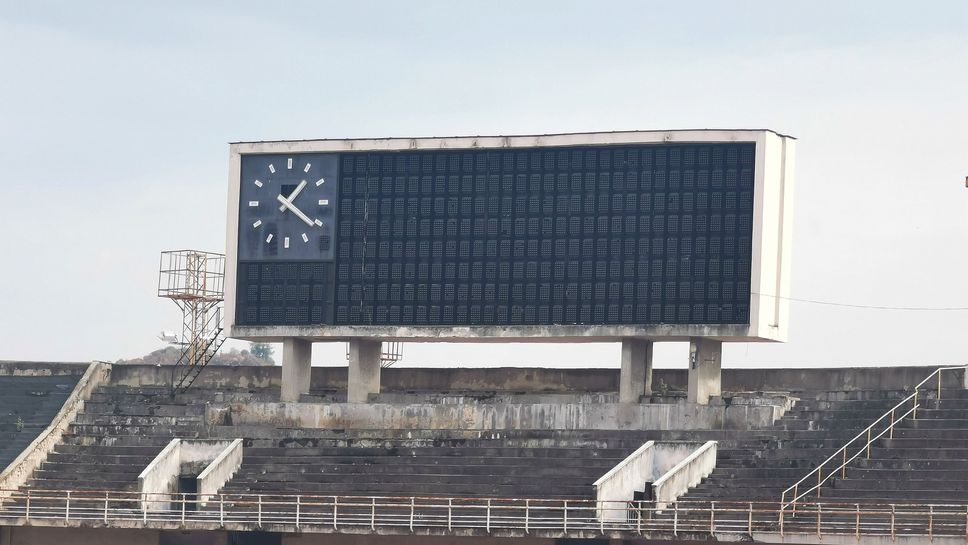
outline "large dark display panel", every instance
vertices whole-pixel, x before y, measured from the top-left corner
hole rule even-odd
[[[755,144],[735,144],[662,144],[569,148],[351,153],[337,154],[339,200],[332,234],[333,260],[285,261],[284,255],[262,261],[239,261],[236,322],[240,325],[420,325],[431,326],[585,324],[749,324]],[[249,159],[265,162],[265,156],[243,156],[243,169]]]

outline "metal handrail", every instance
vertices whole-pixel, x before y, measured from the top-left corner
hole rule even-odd
[[[917,409],[921,406],[918,402],[919,393],[924,385],[937,375],[937,400],[941,401],[942,379],[943,371],[962,370],[968,370],[968,366],[953,366],[951,367],[940,367],[936,369],[914,387],[914,392],[899,402],[806,475],[794,484],[782,492],[780,502],[781,506],[780,513],[781,520],[786,509],[792,507],[795,514],[799,501],[812,492],[816,491],[818,501],[820,497],[820,490],[823,484],[839,473],[842,478],[846,478],[846,467],[863,453],[870,459],[871,445],[886,433],[890,433],[890,438],[893,438],[894,426],[911,414],[913,420],[917,420]],[[848,451],[849,447],[866,435],[867,439],[865,444],[861,446],[853,456],[848,457]],[[886,428],[875,435],[873,429],[888,416],[891,422]],[[824,467],[838,458],[842,460],[839,466],[829,471],[824,478],[823,473]],[[817,483],[801,492],[799,487],[808,481],[812,482],[815,474]],[[910,400],[912,407],[899,417],[895,414],[905,406]],[[786,500],[788,494],[792,495],[791,501]]]
[[[286,494],[216,494],[201,506],[196,495],[108,491],[19,489],[0,504],[0,523],[14,524],[86,526],[94,523],[108,527],[115,525],[127,527],[250,530],[255,529],[275,531],[427,534],[431,533],[472,531],[495,535],[569,535],[587,537],[594,535],[666,535],[687,536],[735,534],[753,537],[754,533],[866,536],[968,536],[968,504],[890,504],[802,503],[800,508],[805,517],[776,521],[783,506],[776,502],[748,501],[679,501],[661,509],[653,502],[549,499],[300,495]],[[622,517],[603,517],[602,511],[621,511]]]

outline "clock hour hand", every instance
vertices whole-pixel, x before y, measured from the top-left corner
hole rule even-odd
[[[281,203],[283,207],[288,209],[292,212],[309,226],[314,226],[314,222],[307,216],[289,201],[281,195],[277,195],[277,200]]]
[[[291,203],[306,186],[307,184],[306,180],[302,180],[301,182],[286,199],[288,201]],[[279,208],[280,211],[284,211],[286,207],[282,204]]]

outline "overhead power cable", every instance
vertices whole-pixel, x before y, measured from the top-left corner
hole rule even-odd
[[[787,297],[751,292],[755,295],[764,297],[777,298],[790,301],[830,306],[863,309],[902,311],[931,311],[936,312],[959,311],[968,311],[968,307],[915,307],[853,304],[809,299]]]

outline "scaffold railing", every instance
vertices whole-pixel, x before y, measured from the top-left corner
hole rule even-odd
[[[821,500],[823,486],[832,480],[838,478],[843,479],[847,478],[847,470],[851,463],[862,457],[870,459],[873,444],[886,435],[893,439],[895,427],[906,418],[917,419],[917,413],[928,393],[935,392],[936,399],[939,403],[942,399],[943,373],[957,371],[968,372],[968,366],[939,367],[915,386],[914,391],[874,421],[802,478],[781,493],[781,518],[787,512],[796,514],[803,499],[813,496],[814,502]]]
[[[735,501],[680,501],[661,508],[648,501],[624,501],[442,497],[337,496],[254,494],[221,494],[200,498],[192,494],[151,494],[118,491],[22,489],[10,492],[0,505],[0,521],[5,524],[116,525],[128,527],[206,529],[217,528],[312,532],[439,533],[472,533],[499,535],[528,535],[589,536],[594,534],[687,536],[714,535],[754,536],[758,534],[836,536],[918,537],[955,536],[968,537],[968,504],[924,504],[800,503],[797,518],[783,521],[779,502]]]

